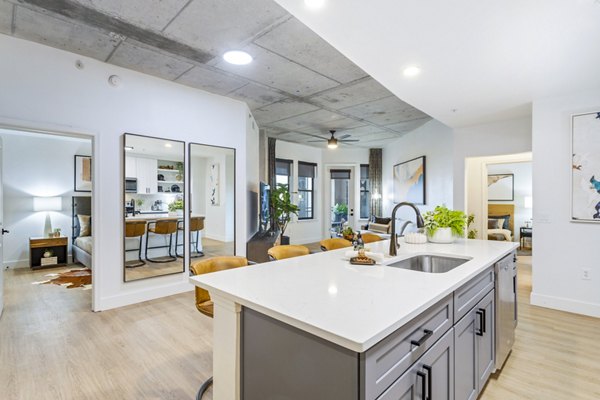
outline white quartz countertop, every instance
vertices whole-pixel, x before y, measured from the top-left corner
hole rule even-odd
[[[402,242],[397,256],[392,258],[387,255],[390,240],[367,244],[369,250],[386,254],[384,265],[419,254],[431,254],[467,257],[471,260],[446,273],[426,273],[381,265],[369,266],[357,266],[344,259],[345,249],[337,250],[214,273],[191,277],[190,282],[222,297],[226,298],[356,352],[363,352],[368,349],[516,248],[519,244],[511,242],[472,240],[461,239],[452,244],[407,244]]]

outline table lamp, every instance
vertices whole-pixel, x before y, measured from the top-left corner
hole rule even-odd
[[[62,211],[62,197],[33,197],[33,210],[36,212],[47,212],[45,221],[44,230],[44,236],[49,237],[53,231],[51,221],[50,211]]]

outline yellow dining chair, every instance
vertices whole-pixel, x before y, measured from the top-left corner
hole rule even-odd
[[[383,240],[380,236],[375,234],[369,233],[363,233],[365,234],[361,234],[363,241],[365,244]]]
[[[248,261],[245,257],[233,256],[222,256],[193,262],[190,269],[192,275],[198,275],[220,271],[242,267],[248,265]],[[214,305],[210,297],[209,292],[196,286],[195,291],[195,301],[197,310],[209,317],[213,318],[214,314]],[[211,377],[203,383],[198,391],[196,399],[199,400],[201,399],[205,391],[209,388],[213,381],[213,377]]]
[[[268,251],[269,258],[271,261],[284,259],[307,255],[311,252],[309,250],[307,247],[300,245],[280,245],[278,246],[271,247]]]
[[[320,246],[322,251],[328,251],[349,247],[353,246],[351,242],[345,239],[341,238],[331,238],[329,239],[325,239],[320,242]]]

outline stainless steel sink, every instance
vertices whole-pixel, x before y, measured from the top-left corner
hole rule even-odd
[[[390,267],[400,268],[429,273],[445,273],[469,261],[469,258],[452,257],[435,255],[418,255],[386,265]]]

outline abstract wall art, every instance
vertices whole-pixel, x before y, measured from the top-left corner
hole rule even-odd
[[[514,174],[489,174],[488,177],[488,201],[514,201]]]
[[[571,220],[578,222],[600,222],[600,112],[572,115],[572,128],[571,197]]]
[[[425,155],[402,163],[394,165],[393,170],[393,179],[394,201],[397,203],[405,201],[411,202],[415,204],[424,205],[426,202],[426,182]]]

